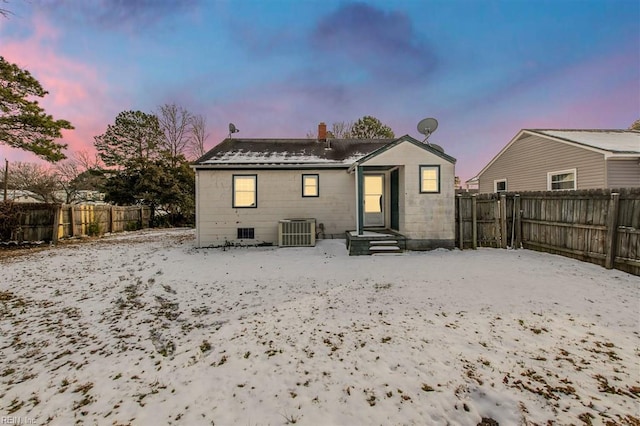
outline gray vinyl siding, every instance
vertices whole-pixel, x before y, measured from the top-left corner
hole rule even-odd
[[[589,150],[537,136],[527,136],[517,140],[502,153],[479,177],[479,193],[486,193],[494,192],[494,180],[507,179],[507,191],[547,191],[547,173],[577,168],[577,189],[603,188],[605,184],[605,166],[603,154]]]
[[[607,188],[614,188],[640,187],[640,159],[634,158],[635,159],[613,160],[607,160]]]

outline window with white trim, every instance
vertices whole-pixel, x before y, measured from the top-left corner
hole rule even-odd
[[[547,172],[547,189],[552,191],[559,190],[577,190],[577,173],[576,169],[570,169],[566,170],[551,172]]]
[[[440,193],[440,165],[421,165],[419,171],[420,169],[420,193]]]
[[[319,174],[302,174],[302,197],[319,197]]]
[[[233,208],[253,208],[257,207],[257,175],[233,175]]]
[[[501,192],[507,192],[507,180],[505,179],[497,179],[499,180],[494,180],[494,192],[498,193]]]

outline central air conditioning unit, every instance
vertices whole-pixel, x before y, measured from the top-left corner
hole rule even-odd
[[[315,246],[316,234],[316,223],[315,219],[285,219],[279,221],[278,228],[278,245],[281,247]]]

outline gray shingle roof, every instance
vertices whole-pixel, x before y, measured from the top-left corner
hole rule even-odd
[[[303,165],[344,166],[348,167],[360,158],[396,140],[397,139],[366,139],[362,140],[348,139],[331,139],[329,143],[330,149],[327,149],[327,143],[311,139],[226,139],[196,161],[194,166],[235,165]]]

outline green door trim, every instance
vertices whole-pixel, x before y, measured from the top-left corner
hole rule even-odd
[[[390,211],[390,228],[399,231],[399,169],[395,169],[391,171],[390,178],[390,202],[391,206]]]
[[[363,166],[356,166],[356,172],[357,198],[357,202],[356,206],[357,212],[357,232],[359,236],[363,233],[364,221],[364,198],[363,194],[364,186],[363,170]]]

